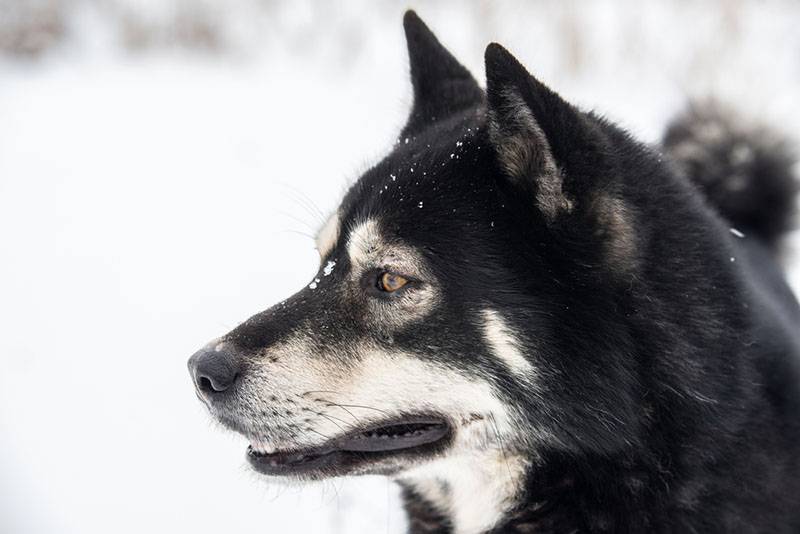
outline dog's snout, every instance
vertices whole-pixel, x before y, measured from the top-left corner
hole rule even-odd
[[[207,395],[212,395],[224,392],[232,386],[241,373],[240,360],[235,350],[224,345],[218,345],[211,348],[204,348],[194,354],[189,360],[188,365],[191,376],[198,390]]]

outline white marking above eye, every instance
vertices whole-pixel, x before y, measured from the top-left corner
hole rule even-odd
[[[372,219],[368,219],[356,225],[351,231],[347,246],[348,253],[350,260],[353,265],[363,265],[368,262],[375,251],[379,248],[382,243],[379,227],[376,221]]]

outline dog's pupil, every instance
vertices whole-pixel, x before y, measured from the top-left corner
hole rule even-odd
[[[384,290],[390,292],[396,291],[405,285],[406,281],[403,277],[389,273],[384,273],[381,278],[381,285]]]

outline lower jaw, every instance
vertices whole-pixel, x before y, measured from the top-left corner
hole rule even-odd
[[[333,451],[322,455],[309,457],[301,462],[291,463],[282,463],[260,458],[248,453],[248,460],[251,466],[259,473],[274,477],[290,477],[314,480],[339,476],[370,473],[377,474],[387,474],[392,470],[388,464],[391,456],[399,455],[384,453],[382,458],[379,453],[371,453],[340,451]]]
[[[452,440],[452,432],[448,426],[440,431],[441,436],[430,442],[398,449],[378,450],[342,450],[334,444],[313,449],[292,451],[270,454],[259,454],[248,447],[247,459],[253,469],[262,474],[274,477],[285,477],[314,480],[339,476],[367,474],[379,474],[388,475],[395,474],[405,466],[435,456],[445,450]]]

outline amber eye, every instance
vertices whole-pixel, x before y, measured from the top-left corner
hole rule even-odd
[[[407,279],[399,275],[386,272],[379,277],[378,284],[378,288],[383,291],[391,293],[400,289],[408,283]]]

